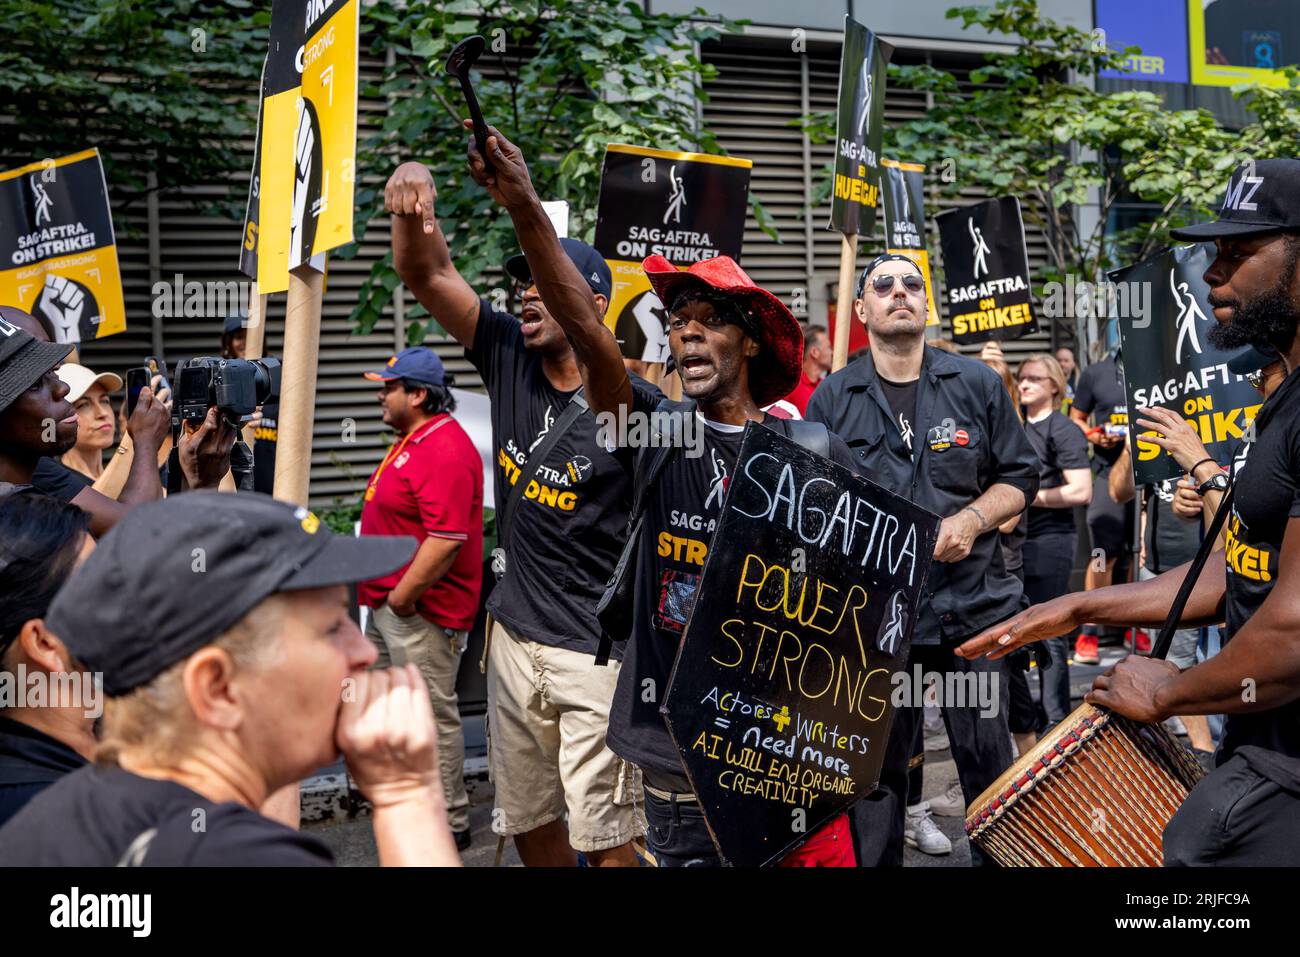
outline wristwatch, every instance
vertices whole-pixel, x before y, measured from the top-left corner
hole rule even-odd
[[[1208,491],[1213,490],[1222,492],[1226,490],[1228,486],[1228,478],[1223,472],[1219,472],[1198,486],[1196,490],[1198,495],[1203,497]]]

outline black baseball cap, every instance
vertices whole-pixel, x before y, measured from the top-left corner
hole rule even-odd
[[[241,330],[247,329],[249,322],[249,315],[246,309],[242,308],[226,316],[223,322],[223,336],[231,335]]]
[[[46,374],[60,365],[73,349],[72,345],[43,342],[0,317],[0,412],[9,407],[23,392],[42,379]]]
[[[139,506],[127,513],[62,587],[45,617],[48,626],[89,670],[102,673],[104,693],[116,697],[146,683],[221,635],[271,594],[369,580],[399,569],[411,559],[419,543],[412,537],[386,536],[345,537],[330,533],[309,510],[254,493],[191,492]]]
[[[612,289],[612,274],[606,261],[594,247],[573,238],[561,238],[559,242],[567,255],[584,278],[594,293],[609,297]],[[507,274],[520,283],[528,284],[532,282],[531,270],[524,255],[520,253],[509,258],[504,266]]]
[[[1300,158],[1265,159],[1241,165],[1232,174],[1221,206],[1220,217],[1217,221],[1171,230],[1171,236],[1178,241],[1201,242],[1223,237],[1254,235],[1283,230],[1300,230]]]

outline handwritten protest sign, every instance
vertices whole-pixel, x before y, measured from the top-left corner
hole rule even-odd
[[[891,677],[904,663],[940,524],[938,517],[753,422],[747,428],[720,521],[678,655],[662,710],[723,861],[744,867],[773,863],[876,786],[892,718]]]

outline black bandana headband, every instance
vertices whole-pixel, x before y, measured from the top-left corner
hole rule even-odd
[[[924,278],[922,271],[915,261],[909,257],[901,254],[886,252],[873,259],[864,269],[860,275],[856,290],[856,297],[860,299],[863,294],[868,276],[877,268],[885,262],[896,261],[905,262],[912,266]]]

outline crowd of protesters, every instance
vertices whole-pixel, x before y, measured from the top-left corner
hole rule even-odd
[[[1262,862],[1295,845],[1297,750],[1294,652],[1263,668],[1261,642],[1291,626],[1271,587],[1300,573],[1281,541],[1296,487],[1293,402],[1297,307],[1295,224],[1187,232],[1221,246],[1208,276],[1222,345],[1244,347],[1230,367],[1259,388],[1277,440],[1218,463],[1177,414],[1127,407],[1117,347],[1080,369],[1069,347],[1012,360],[994,343],[973,357],[927,335],[926,279],[911,258],[883,253],[859,273],[853,310],[871,345],[836,372],[826,328],[800,325],[785,305],[724,256],[681,268],[656,255],[643,268],[663,307],[681,401],[633,371],[604,320],[613,287],[609,267],[590,245],[556,236],[518,148],[491,129],[485,157],[469,143],[470,176],[511,219],[522,251],[506,263],[519,314],[498,311],[461,277],[435,209],[438,184],[420,163],[400,164],[386,186],[395,267],[404,285],[466,352],[490,398],[497,542],[485,635],[493,830],[530,866],[716,866],[721,860],[660,708],[747,423],[763,425],[931,511],[943,519],[903,671],[973,674],[996,690],[991,714],[972,701],[935,700],[959,780],[940,801],[921,800],[926,708],[896,707],[877,788],[786,856],[782,866],[899,866],[907,844],[931,854],[952,851],[930,813],[959,815],[1076,702],[1070,667],[1094,663],[1112,633],[1139,658],[1224,496],[1228,471],[1251,477],[1224,536],[1259,549],[1271,573],[1242,590],[1222,560],[1203,578],[1167,661],[1122,662],[1099,679],[1089,698],[1146,720],[1177,720],[1204,767],[1233,767],[1187,815],[1204,824],[1233,785],[1259,799],[1235,845],[1206,850],[1185,823],[1177,829],[1180,860]],[[367,374],[393,442],[365,486],[358,537],[333,536],[307,508],[271,499],[277,412],[273,398],[242,423],[211,410],[201,424],[172,421],[170,388],[161,373],[115,412],[122,376],[78,364],[29,313],[0,304],[0,679],[49,691],[42,700],[0,698],[0,864],[332,864],[329,848],[297,827],[296,782],[340,757],[370,806],[380,864],[453,864],[471,843],[457,675],[484,592],[484,474],[437,353],[419,345]],[[700,424],[704,454],[649,453],[597,428],[599,414],[688,415]],[[1183,479],[1136,489],[1127,445],[1130,420],[1179,463]],[[1243,666],[1272,678],[1247,716],[1222,691]],[[254,440],[252,478],[237,491],[231,461],[241,431]],[[221,327],[221,355],[242,357],[247,316],[230,316]],[[611,636],[605,610],[626,594],[626,633]],[[658,543],[685,530],[689,547],[664,550]],[[365,611],[357,624],[348,585]]]

